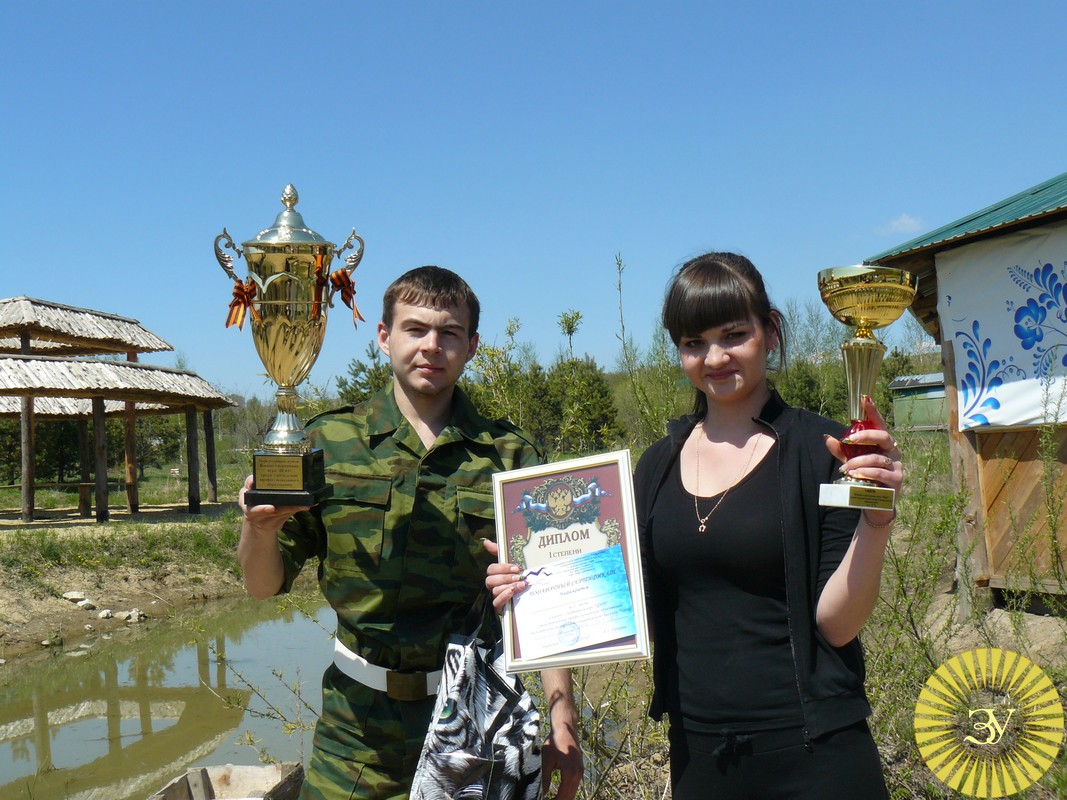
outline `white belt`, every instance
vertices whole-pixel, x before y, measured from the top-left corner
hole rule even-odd
[[[404,701],[421,700],[436,694],[441,676],[441,670],[430,672],[397,672],[372,664],[346,647],[339,639],[335,637],[334,664],[343,673],[354,680],[370,688],[387,693],[390,698]]]

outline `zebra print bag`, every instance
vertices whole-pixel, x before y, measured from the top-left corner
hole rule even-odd
[[[447,648],[435,706],[410,793],[410,800],[537,800],[541,794],[541,750],[539,729],[540,717],[535,704],[518,676],[505,674],[498,618],[490,612],[474,634],[466,637],[454,637]],[[481,635],[488,628],[490,636]]]

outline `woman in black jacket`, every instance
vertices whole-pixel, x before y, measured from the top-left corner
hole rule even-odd
[[[673,798],[881,798],[887,796],[878,752],[865,721],[871,710],[865,697],[863,656],[857,637],[876,602],[884,554],[895,512],[820,507],[818,487],[846,473],[899,490],[903,475],[899,451],[872,402],[865,400],[865,411],[877,428],[852,434],[851,443],[869,445],[867,453],[846,459],[840,440],[842,425],[785,404],[767,380],[768,359],[784,360],[785,335],[781,315],[771,306],[760,274],[748,259],[732,253],[708,253],[684,264],[671,281],[664,304],[663,323],[678,348],[681,366],[696,390],[695,412],[669,425],[669,435],[646,450],[636,469],[635,486],[652,628],[655,636],[653,717],[669,714]]]
[[[708,253],[683,264],[671,281],[664,304],[663,323],[678,349],[682,369],[696,389],[695,413],[669,424],[669,435],[647,449],[636,467],[635,491],[650,620],[655,640],[653,718],[668,714],[673,799],[815,800],[836,797],[864,800],[887,797],[879,755],[865,720],[871,711],[865,695],[863,654],[857,638],[877,599],[884,554],[896,512],[820,507],[818,487],[847,473],[899,490],[903,476],[900,453],[872,401],[865,400],[865,412],[876,427],[852,434],[849,442],[865,454],[845,457],[840,424],[786,404],[768,382],[768,360],[784,363],[785,333],[781,315],[771,306],[761,275],[747,258],[731,253]],[[486,581],[499,611],[525,584],[515,565],[492,565]]]

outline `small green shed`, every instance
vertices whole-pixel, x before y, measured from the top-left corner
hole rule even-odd
[[[892,398],[895,426],[909,430],[947,430],[947,413],[944,374],[940,372],[917,375],[899,376],[888,385]]]

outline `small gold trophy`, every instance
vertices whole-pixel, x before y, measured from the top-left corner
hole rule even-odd
[[[874,337],[872,330],[885,327],[897,320],[912,302],[916,289],[916,274],[907,271],[873,265],[837,267],[818,272],[819,291],[823,302],[838,321],[855,329],[855,336],[840,346],[844,359],[851,423],[842,438],[846,439],[854,432],[874,427],[863,410],[863,397],[873,393],[886,347]],[[827,506],[889,510],[895,508],[895,491],[874,482],[845,476],[832,484],[823,484],[820,488],[820,505]],[[844,444],[845,455],[851,458],[874,450],[870,445]]]
[[[273,225],[237,249],[226,229],[215,238],[214,251],[219,264],[235,284],[226,325],[242,327],[249,313],[254,344],[270,378],[277,384],[277,413],[260,449],[253,456],[254,488],[245,494],[245,505],[313,506],[331,494],[331,487],[326,483],[322,450],[310,448],[310,441],[296,414],[298,395],[295,387],[306,379],[319,354],[324,338],[328,311],[336,291],[353,311],[353,319],[363,320],[356,308],[351,274],[362,258],[364,241],[354,230],[340,249],[306,226],[301,214],[294,208],[300,198],[292,184],[286,186],[281,198],[285,209],[279,213]],[[249,276],[243,283],[233,270],[234,257],[224,252],[225,247],[244,257],[249,267]],[[346,258],[346,266],[331,274],[328,269],[333,258],[355,246],[355,251]]]

